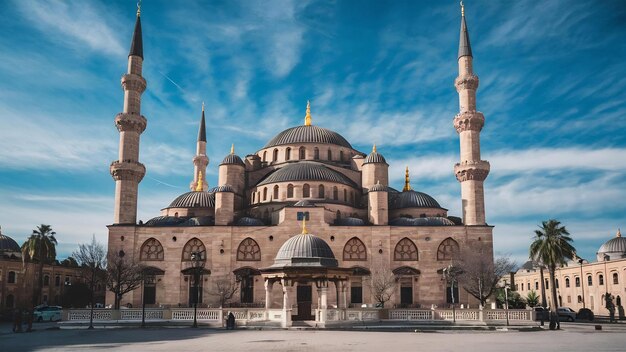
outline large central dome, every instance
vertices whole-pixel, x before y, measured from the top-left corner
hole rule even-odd
[[[304,143],[329,144],[337,145],[353,149],[350,143],[341,135],[333,131],[313,125],[302,125],[285,130],[281,132],[269,141],[263,148],[263,149],[281,145]]]
[[[313,162],[299,162],[295,163],[289,164],[271,173],[257,184],[258,187],[266,184],[281,182],[298,181],[329,181],[344,184],[356,188],[358,187],[354,182],[344,175],[321,164]]]

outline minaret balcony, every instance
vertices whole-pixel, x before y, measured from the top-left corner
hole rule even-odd
[[[141,76],[137,74],[128,73],[121,76],[121,84],[123,89],[126,90],[136,91],[140,93],[140,94],[144,92],[147,86],[146,80]]]
[[[454,83],[458,93],[460,90],[475,90],[478,88],[479,84],[479,77],[473,74],[465,74],[456,78]]]
[[[464,161],[460,163],[455,164],[454,169],[455,174],[458,181],[462,182],[470,180],[480,181],[484,181],[487,177],[489,173],[490,169],[490,165],[488,161],[482,160],[478,160],[476,161]]]
[[[476,111],[465,111],[455,115],[454,121],[454,126],[459,133],[470,130],[475,131],[481,131],[484,125],[485,119],[483,113]]]
[[[112,162],[110,166],[110,172],[112,176],[116,181],[121,180],[128,180],[138,182],[140,182],[144,176],[146,172],[146,168],[143,164],[136,161],[130,160],[123,160],[121,161],[117,160]]]
[[[138,133],[142,133],[146,129],[147,125],[147,119],[142,115],[131,113],[118,113],[115,118],[115,124],[119,132],[133,131]]]

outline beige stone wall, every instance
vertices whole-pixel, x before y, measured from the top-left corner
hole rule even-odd
[[[374,225],[388,225],[388,216],[389,212],[388,205],[388,192],[368,192],[368,210],[369,222]]]
[[[383,185],[388,186],[388,166],[384,164],[374,163],[363,164],[362,171],[362,187],[368,189],[379,182]]]
[[[218,186],[228,185],[232,186],[236,194],[245,194],[245,167],[242,165],[226,164],[228,165],[220,165],[219,167]]]

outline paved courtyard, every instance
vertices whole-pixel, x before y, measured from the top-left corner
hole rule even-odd
[[[12,334],[3,325],[0,333],[0,351],[81,351],[103,349],[118,351],[321,351],[374,351],[378,352],[399,351],[556,351],[624,351],[626,347],[626,330],[623,326],[605,326],[604,331],[595,331],[592,325],[564,324],[563,330],[554,332],[546,331],[433,331],[429,332],[389,331],[332,331],[308,330],[302,331],[286,330],[239,330],[231,331],[208,329],[175,328],[68,330],[43,330],[44,325],[37,326],[38,330],[32,333]]]

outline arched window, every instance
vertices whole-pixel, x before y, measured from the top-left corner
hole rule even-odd
[[[263,201],[266,201],[267,199],[267,187],[264,187],[263,192]]]
[[[580,295],[577,296],[578,303],[582,303],[582,296]]]
[[[287,189],[287,198],[293,198],[294,196],[294,186],[292,184],[288,184]]]
[[[366,248],[363,242],[357,237],[354,237],[349,240],[344,247],[343,252],[343,261],[362,261],[367,260],[367,253]]]
[[[598,277],[598,282],[600,286],[604,285],[604,279],[603,274],[600,274]]]
[[[559,286],[559,283],[558,279],[555,279],[555,286],[558,290]]]
[[[8,294],[6,298],[6,308],[14,308],[15,300],[13,295],[12,294]]]
[[[267,162],[267,151],[264,151],[263,154],[262,160],[263,162]]]
[[[327,160],[331,161],[332,159],[332,151],[329,149],[328,148],[327,155]]]
[[[539,290],[539,283],[537,282],[535,282],[535,290]]]
[[[274,149],[273,152],[273,160],[271,161],[276,162],[278,161],[278,153],[279,153],[278,149]]]
[[[580,279],[579,277],[575,277],[575,287],[580,287]]]
[[[202,260],[206,260],[207,255],[205,246],[202,241],[197,238],[193,238],[184,245],[182,256],[182,261],[191,261],[191,257],[192,253],[199,253]]]
[[[570,279],[568,278],[566,278],[565,281],[566,288],[569,288],[570,286]]]
[[[256,193],[257,192],[252,192],[252,202],[250,203],[254,204],[255,203]]]
[[[314,149],[314,160],[319,160],[320,156],[319,154],[319,150],[316,146]]]
[[[308,184],[304,184],[303,187],[303,198],[307,198],[310,197],[310,186]]]
[[[248,237],[241,242],[237,250],[237,261],[261,261],[261,253],[260,248],[257,242],[253,239]]]
[[[410,239],[405,237],[399,241],[395,248],[394,253],[394,260],[399,261],[406,261],[411,260],[418,261],[418,251],[416,245]]]
[[[612,276],[613,280],[613,284],[619,284],[619,280],[618,273],[613,273]]]
[[[547,279],[544,279],[545,289],[548,290],[549,290],[549,279],[545,278]]]
[[[7,283],[15,283],[16,281],[16,273],[13,271],[9,271],[7,279]]]
[[[592,277],[590,274],[587,278],[588,283],[587,284],[590,288],[593,284]]]
[[[49,286],[50,280],[50,279],[49,275],[45,275],[43,281],[43,285],[45,286]]]
[[[347,197],[347,190],[345,189],[343,189],[343,201],[346,202],[347,202],[348,198]]]
[[[333,188],[333,198],[334,200],[338,200],[338,189],[335,185]]]
[[[150,238],[144,242],[141,248],[140,257],[141,260],[150,261],[159,261],[164,260],[164,250],[161,244],[158,240],[154,238]]]
[[[285,159],[286,161],[290,160],[291,156],[291,148],[289,147],[287,147],[285,151]]]
[[[305,146],[304,148],[303,146],[299,148],[299,158],[300,160],[304,160],[306,157],[306,153]]]
[[[447,238],[440,244],[437,253],[437,260],[451,260],[456,257],[459,252],[459,246],[457,242],[451,238]]]
[[[279,186],[277,185],[275,185],[273,189],[273,196],[274,200],[278,199],[279,197]]]
[[[318,190],[318,198],[324,198],[325,196],[325,192],[324,185],[319,185]]]

